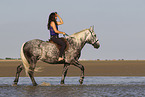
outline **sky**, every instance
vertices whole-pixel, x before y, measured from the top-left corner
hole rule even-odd
[[[145,60],[145,0],[0,0],[0,58],[4,58],[8,57],[13,58],[20,58],[20,49],[22,44],[27,41],[34,39],[48,40],[50,37],[49,32],[47,28],[48,17],[51,12],[58,12],[58,13],[64,21],[63,25],[59,26],[59,30],[65,32],[70,35],[74,33],[90,27],[90,26],[94,25],[94,29],[97,36],[99,40],[101,45],[99,49],[95,49],[92,45],[86,44],[82,51],[80,59],[94,60],[98,59],[103,60],[123,59],[128,60]]]

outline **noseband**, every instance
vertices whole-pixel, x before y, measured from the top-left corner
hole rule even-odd
[[[93,42],[92,45],[93,45],[99,41],[100,40],[97,40]]]

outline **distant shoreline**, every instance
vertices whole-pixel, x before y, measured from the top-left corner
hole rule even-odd
[[[7,60],[3,59],[1,60],[0,61],[0,62],[5,61],[22,61],[20,60]]]

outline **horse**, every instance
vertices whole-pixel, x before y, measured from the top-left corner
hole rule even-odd
[[[21,48],[21,52],[20,53],[22,62],[17,68],[16,76],[14,81],[13,85],[17,85],[19,78],[20,73],[24,68],[26,73],[29,76],[32,82],[33,86],[34,86],[38,85],[35,80],[34,77],[34,71],[39,71],[39,69],[35,68],[36,66],[37,61],[40,60],[47,63],[52,64],[60,64],[58,61],[59,55],[59,50],[56,46],[56,44],[46,41],[45,41],[38,39],[35,39],[28,41],[23,44]],[[94,31],[94,27],[91,26],[89,29],[86,29],[79,32],[73,34],[69,36],[66,36],[65,39],[67,40],[69,47],[64,53],[63,56],[65,59],[65,61],[61,62],[64,64],[61,81],[60,84],[64,84],[64,81],[67,74],[67,71],[70,65],[73,65],[77,67],[81,70],[81,75],[79,81],[80,84],[83,84],[84,76],[84,70],[85,70],[83,65],[79,63],[79,59],[81,54],[81,50],[82,50],[86,43],[90,44],[95,47],[94,48],[98,49],[100,46],[99,40],[98,39]]]

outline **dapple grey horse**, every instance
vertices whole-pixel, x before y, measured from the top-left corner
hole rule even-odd
[[[20,73],[24,68],[26,73],[26,74],[30,76],[33,86],[36,86],[37,84],[34,78],[34,72],[36,69],[36,64],[38,60],[40,60],[47,63],[52,64],[56,64],[60,62],[58,62],[59,54],[59,50],[54,43],[52,43],[44,41],[37,39],[33,39],[35,40],[31,40],[23,44],[21,48],[21,56],[22,62],[17,68],[16,77],[13,85],[17,85],[19,78]],[[84,66],[80,64],[78,60],[81,54],[81,51],[83,47],[84,47],[86,43],[93,44],[91,45],[95,46],[93,47],[98,49],[100,46],[100,44],[97,38],[95,33],[94,32],[94,27],[90,27],[89,29],[86,29],[82,31],[75,33],[69,36],[65,37],[69,45],[69,47],[65,52],[63,56],[65,58],[63,71],[62,74],[61,84],[64,84],[65,76],[66,78],[67,71],[70,65],[73,65],[81,69],[81,74],[80,79],[79,81],[81,85],[83,83],[84,75]]]

